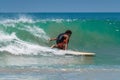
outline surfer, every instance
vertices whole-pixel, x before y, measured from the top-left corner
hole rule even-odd
[[[56,44],[51,46],[51,48],[56,48],[64,50],[66,50],[68,47],[69,40],[72,33],[72,31],[71,30],[67,30],[63,33],[59,34],[57,38],[52,38],[48,41],[51,41],[56,40]]]

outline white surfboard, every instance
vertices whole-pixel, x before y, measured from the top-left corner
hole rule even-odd
[[[85,52],[73,51],[66,50],[65,52],[64,50],[65,55],[70,55],[83,56],[95,56],[95,53]]]

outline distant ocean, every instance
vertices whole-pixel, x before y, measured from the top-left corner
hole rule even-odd
[[[120,13],[0,13],[0,80],[119,80],[120,72]],[[72,31],[72,35],[70,39],[69,46],[69,50],[79,51],[84,52],[91,52],[96,53],[96,56],[92,57],[88,56],[79,56],[65,55],[64,53],[60,53],[59,50],[53,49],[50,48],[51,44],[55,44],[55,41],[51,42],[48,41],[49,38],[57,37],[58,34],[64,32],[68,29]]]

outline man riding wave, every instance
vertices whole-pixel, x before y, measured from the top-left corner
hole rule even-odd
[[[51,46],[51,48],[56,48],[66,50],[68,47],[69,40],[72,33],[72,31],[71,30],[67,30],[63,33],[59,34],[57,38],[51,38],[50,41],[56,40],[56,44]]]

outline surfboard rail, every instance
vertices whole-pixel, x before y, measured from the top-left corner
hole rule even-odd
[[[83,56],[95,56],[95,53],[87,52],[85,52],[73,51],[66,50],[65,53],[65,55],[70,55]]]

